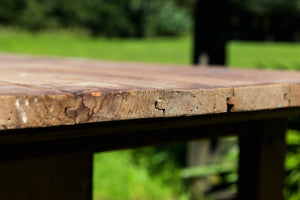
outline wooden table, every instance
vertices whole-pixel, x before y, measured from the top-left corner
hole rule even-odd
[[[207,137],[215,137],[238,134],[240,147],[239,174],[239,199],[273,199],[283,199],[282,192],[284,173],[284,164],[286,117],[300,113],[300,72],[294,72],[213,68],[200,67],[192,68],[177,66],[166,66],[129,63],[103,62],[79,59],[65,59],[7,55],[0,55],[0,199],[15,199],[34,200],[38,199],[75,200],[91,199],[92,161],[92,153],[102,151],[181,141],[185,141]]]

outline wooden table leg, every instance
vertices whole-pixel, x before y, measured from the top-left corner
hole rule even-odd
[[[239,138],[240,151],[239,170],[239,180],[238,184],[239,190],[238,195],[238,199],[243,200],[283,200],[284,172],[285,144],[286,119],[277,119],[275,120],[270,120],[258,122],[256,126],[257,130],[255,133],[250,133],[247,135],[240,135]]]
[[[92,176],[92,155],[71,155],[67,156],[62,156],[30,159],[19,161],[13,161],[2,163],[0,163],[0,199],[11,200],[54,200],[64,200],[68,199],[77,200],[91,200]]]

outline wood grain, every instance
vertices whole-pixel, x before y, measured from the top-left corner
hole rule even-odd
[[[0,58],[0,129],[11,129],[33,127],[43,127],[93,122],[98,122],[147,118],[189,116],[232,112],[251,111],[267,109],[273,109],[300,106],[300,73],[288,71],[249,70],[235,69],[228,69],[213,67],[190,68],[182,66],[157,65],[133,63],[129,63],[76,59],[49,58],[2,54]]]

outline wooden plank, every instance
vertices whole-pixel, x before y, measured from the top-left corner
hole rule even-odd
[[[70,155],[68,156],[63,156],[24,160],[20,160],[11,162],[0,163],[0,199],[11,200],[21,199],[26,200],[54,200],[52,199],[61,200],[71,199],[74,200],[92,200],[92,155]]]
[[[4,65],[1,66],[2,71],[0,80],[4,79],[8,81],[19,81],[23,82],[29,79],[29,83],[40,83],[36,81],[41,79],[41,77],[36,75],[35,79],[30,78],[31,73],[43,75],[43,83],[47,83],[47,80],[51,81],[53,78],[64,84],[64,80],[59,80],[59,77],[64,77],[75,83],[85,80],[94,80],[99,84],[108,81],[108,78],[114,79],[142,81],[135,84],[141,83],[144,81],[151,80],[153,85],[157,81],[166,81],[183,83],[192,83],[204,86],[228,86],[241,86],[249,84],[266,84],[286,82],[291,83],[295,83],[299,82],[299,73],[289,72],[284,72],[285,76],[282,76],[282,71],[260,70],[227,69],[211,68],[204,68],[199,69],[176,66],[172,65],[167,65],[161,66],[157,65],[130,63],[104,62],[85,60],[80,60],[60,59],[54,60],[47,58],[43,59],[32,59],[30,62],[25,60],[24,62],[12,60],[10,62],[6,61]],[[5,75],[5,71],[11,75],[17,70],[16,78]],[[102,78],[106,77],[105,81],[97,79],[98,75]],[[155,88],[148,83],[147,88]],[[175,88],[171,86],[164,88],[169,89]],[[65,81],[66,84],[71,82],[69,81]],[[193,85],[189,84],[189,88]]]
[[[271,108],[289,107],[291,101],[286,97],[289,93],[290,85],[273,85],[261,87],[262,86],[246,87],[234,88],[233,97],[230,97],[227,102],[231,106],[230,111],[232,112],[236,111],[259,110]]]
[[[0,88],[0,129],[12,129],[30,127],[43,127],[83,123],[148,118],[168,117],[191,116],[229,112],[251,111],[258,110],[300,106],[299,96],[300,92],[300,72],[293,72],[208,68],[189,68],[153,65],[149,64],[104,62],[89,60],[46,58],[37,57],[0,55],[0,86],[7,85]]]
[[[183,84],[186,88],[191,88],[193,84],[206,88],[216,86],[216,87],[233,86],[237,87],[249,84],[267,84],[287,82],[288,83],[299,83],[299,73],[289,72],[284,72],[285,76],[283,76],[281,71],[251,70],[208,68],[203,68],[199,69],[174,66],[162,66],[145,64],[129,63],[104,62],[73,60],[52,60],[48,58],[43,60],[39,59],[29,61],[19,62],[13,60],[0,66],[2,71],[0,80],[15,81],[25,82],[42,85],[47,82],[53,84],[52,80],[54,79],[66,85],[74,83],[86,82],[86,86],[92,86],[95,83],[106,83],[110,78],[114,80],[130,80],[141,81],[134,84],[133,82],[132,86],[137,85],[146,80],[145,87],[150,88],[154,88],[155,81],[163,82],[167,80],[170,86],[163,89],[175,89],[170,82]],[[11,75],[11,77],[5,74],[5,71]],[[54,86],[61,85],[56,82]],[[60,80],[60,78],[66,78],[66,80]],[[101,80],[97,79],[100,75]],[[106,77],[104,81],[101,79]],[[39,80],[43,80],[41,84]],[[147,84],[147,80],[151,81]],[[91,81],[89,85],[87,81]],[[31,75],[35,76],[32,79]],[[174,86],[179,87],[178,84]]]
[[[10,129],[32,127],[39,127],[59,125],[63,124],[67,125],[70,124],[74,124],[74,119],[67,117],[65,113],[65,108],[69,106],[75,106],[76,103],[73,95],[62,94],[54,95],[46,94],[49,93],[44,91],[39,95],[35,95],[25,96],[27,95],[20,96],[6,95],[0,96],[0,129]]]
[[[159,118],[151,119],[126,120],[84,124],[79,124],[71,126],[58,126],[43,128],[11,129],[4,130],[0,132],[0,146],[6,144],[13,144],[37,142],[52,140],[61,140],[109,134],[113,134],[121,132],[123,133],[121,134],[136,133],[147,130],[151,132],[156,132],[163,131],[167,129],[174,129],[192,127],[199,127],[207,125],[211,125],[216,126],[228,123],[237,123],[276,118],[281,117],[286,117],[300,115],[300,108],[286,108],[271,110],[225,113],[210,115],[205,115],[182,117]],[[208,134],[212,134],[212,138],[217,136],[212,133],[206,133]],[[208,135],[204,134],[201,138],[202,138]]]
[[[22,159],[26,157],[33,157],[49,155],[77,153],[87,152],[88,153],[128,148],[140,147],[157,144],[163,144],[171,142],[183,142],[195,139],[212,138],[251,132],[255,132],[255,121],[260,120],[272,119],[280,117],[286,117],[291,115],[300,113],[300,108],[296,109],[286,108],[287,109],[268,110],[251,112],[233,113],[188,117],[164,118],[106,122],[98,123],[82,124],[71,126],[64,126],[41,128],[14,130],[8,130],[0,132],[0,154],[1,160]]]
[[[291,85],[289,89],[290,89],[288,95],[287,93],[285,97],[288,101],[289,100],[290,107],[291,106],[298,106],[300,103],[300,85]]]
[[[238,199],[249,200],[265,200],[269,199],[276,200],[283,200],[284,172],[285,142],[286,119],[276,119],[274,120],[269,120],[256,122],[255,131],[247,135],[240,135],[239,138],[240,149],[239,172],[239,176],[238,187],[239,185]]]
[[[179,121],[180,126],[173,126],[171,122],[163,123],[148,121],[149,122],[138,124],[137,122],[130,124],[130,122],[123,123],[118,126],[118,124],[112,124],[108,127],[98,125],[91,127],[87,125],[83,127],[73,126],[68,126],[63,129],[60,127],[56,129],[45,130],[48,136],[52,134],[56,135],[57,139],[48,139],[41,136],[31,140],[32,135],[35,135],[35,130],[30,130],[26,133],[24,129],[21,134],[12,139],[12,135],[4,136],[0,146],[0,152],[1,162],[9,160],[16,160],[31,157],[43,157],[51,155],[62,155],[87,153],[100,152],[121,149],[133,148],[165,144],[176,142],[184,142],[196,139],[207,138],[221,137],[223,136],[234,135],[238,133],[246,133],[246,129],[252,130],[252,123],[233,123],[214,125],[204,125],[200,126],[195,124],[192,126]],[[156,125],[163,125],[163,127],[157,128],[153,127]],[[65,139],[58,139],[64,134]],[[24,135],[27,135],[27,142],[24,136]],[[101,131],[102,126],[105,131]],[[76,134],[81,134],[81,138]],[[23,141],[21,139],[23,135]]]

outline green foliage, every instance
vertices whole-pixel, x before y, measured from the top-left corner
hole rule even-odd
[[[285,184],[286,186],[284,192],[286,199],[292,200],[296,200],[299,199],[300,193],[300,131],[290,130],[289,129],[287,136],[288,152],[287,150],[285,166],[286,170],[286,175]]]
[[[17,13],[21,10],[24,5],[22,0],[12,0],[14,1],[8,0],[0,0],[0,22],[5,25],[15,25],[18,20]]]
[[[140,160],[142,157],[134,158],[132,151],[126,151],[113,152],[97,154],[94,157],[94,198],[103,200],[108,199],[112,200],[135,199],[151,200],[158,199],[168,200],[187,199],[187,196],[177,189],[174,185],[176,183],[181,183],[178,169],[173,166],[170,162],[160,170],[164,171],[158,174],[149,174],[149,170],[146,169],[149,161],[154,159],[146,159]],[[138,165],[133,163],[132,159],[141,163]],[[176,181],[174,183],[170,181]]]
[[[121,36],[125,37],[131,36],[135,33],[134,26],[134,22],[130,20],[130,13],[129,1],[125,0],[109,0],[111,1],[104,0],[100,0],[96,1],[92,0],[87,0],[82,3],[84,8],[79,12],[79,16],[81,24],[87,28],[92,31],[93,35],[102,34],[108,36]]]
[[[147,16],[145,28],[147,29],[147,34],[152,35],[176,35],[180,34],[181,35],[187,32],[188,29],[189,31],[192,25],[190,16],[188,13],[186,9],[178,7],[175,3],[174,1],[160,1],[155,3],[155,0],[153,4],[152,2],[152,7],[151,14]]]
[[[97,1],[89,0],[82,4],[84,8],[80,13],[79,17],[82,25],[91,30],[94,35],[101,34],[107,36],[136,37],[140,37],[158,35],[182,35],[191,29],[191,19],[186,9],[185,8],[181,8],[173,1],[143,0],[110,0],[112,1],[102,0]]]
[[[18,26],[23,27],[23,26],[31,30],[39,30],[54,25],[55,23],[54,19],[49,16],[49,12],[51,11],[51,7],[45,6],[44,2],[37,0],[26,0],[28,1],[24,1],[24,6],[20,12],[18,16],[17,23]]]
[[[153,0],[64,0],[0,0],[0,24],[4,25],[15,26],[33,31],[62,28],[83,28],[89,30],[92,35],[101,35],[111,37],[142,37],[156,35],[181,35],[188,32],[191,26],[191,20],[186,7],[180,8],[174,0],[163,1]]]
[[[185,159],[186,145],[182,144],[174,144],[172,145],[162,146],[139,149],[133,151],[133,162],[139,166],[146,168],[150,175],[155,177],[158,176],[162,178],[163,182],[171,188],[173,188],[173,194],[176,194],[177,197],[182,196],[185,189],[184,185],[181,178],[181,169],[185,164]]]
[[[259,15],[269,14],[284,15],[300,15],[300,4],[299,0],[231,0],[234,2]]]

